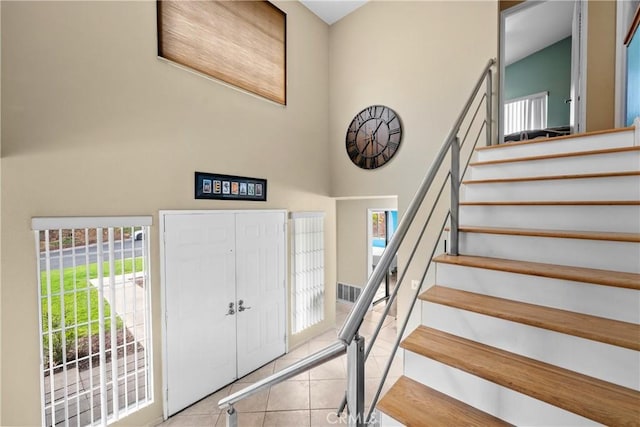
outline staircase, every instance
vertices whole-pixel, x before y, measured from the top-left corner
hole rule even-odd
[[[420,295],[423,323],[403,340],[404,374],[378,403],[382,426],[455,426],[524,425],[529,426],[640,425],[640,131],[629,128],[604,132],[478,148],[461,187],[459,256],[442,255],[436,256],[436,283]]]

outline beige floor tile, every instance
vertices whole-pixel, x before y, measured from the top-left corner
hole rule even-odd
[[[392,376],[397,377],[403,374],[403,359],[401,355],[396,355],[392,363],[387,376]],[[383,357],[377,356],[373,356],[382,372],[385,367],[389,359],[388,356]]]
[[[332,409],[328,409],[312,410],[310,412],[311,423],[311,427],[320,427],[341,425],[343,426],[347,425],[346,414],[344,414],[339,418],[336,413],[336,408]]]
[[[302,411],[280,411],[266,412],[263,426],[292,427],[306,427],[310,426],[310,414],[308,410]]]
[[[189,415],[179,414],[172,417],[160,426],[165,427],[194,427],[211,426],[215,426],[218,419],[218,415]]]
[[[328,362],[315,368],[310,371],[310,380],[333,379],[346,379],[346,372],[345,365],[341,357],[340,359],[335,359]]]
[[[228,386],[194,404],[180,413],[186,415],[212,415],[220,413],[221,411],[218,406],[218,401],[223,398],[229,395],[230,389],[231,391],[231,386]]]
[[[275,365],[274,372],[278,372],[285,368],[294,364],[295,363],[300,361],[302,359],[281,358],[275,361]],[[300,374],[290,379],[290,380],[295,381],[309,381],[309,371]]]
[[[334,335],[332,339],[328,340],[325,340],[315,339],[309,342],[309,350],[310,354],[312,354],[325,348],[333,344],[337,341],[337,337]]]
[[[275,362],[271,362],[266,365],[243,377],[236,381],[238,383],[253,383],[263,379],[274,373]]]
[[[250,396],[238,402],[234,405],[236,410],[239,412],[265,412],[269,394],[269,390],[267,389]],[[234,383],[231,387],[231,394],[236,392],[246,387],[248,385],[245,383]]]
[[[292,349],[286,354],[280,357],[280,359],[299,359],[304,358],[310,354],[309,351],[309,347],[308,342],[306,342],[302,344],[293,349]]]
[[[313,338],[310,342],[318,341],[322,341],[333,342],[337,339],[337,335],[339,330],[339,328],[333,328],[329,330],[318,336]]]
[[[267,407],[267,411],[305,410],[310,409],[309,398],[310,393],[309,388],[309,381],[286,381],[272,387],[269,396]]]
[[[315,380],[310,382],[311,409],[332,409],[336,410],[341,401],[346,389],[346,380]]]
[[[238,426],[243,427],[261,427],[263,424],[265,416],[265,412],[250,412],[246,413],[238,413]],[[222,413],[215,425],[217,427],[226,427],[226,416]]]
[[[370,356],[365,364],[365,378],[380,378],[382,375],[382,369],[379,364],[375,357]]]

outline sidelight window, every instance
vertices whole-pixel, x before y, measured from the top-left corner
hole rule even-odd
[[[151,330],[150,322],[149,239],[150,217],[109,217],[105,218],[34,218],[31,223],[35,236],[40,323],[39,334],[41,349],[40,365],[42,422],[44,426],[110,424],[151,403],[153,399]]]

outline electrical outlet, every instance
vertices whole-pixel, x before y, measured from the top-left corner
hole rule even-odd
[[[420,285],[420,281],[418,280],[412,280],[411,282],[411,286],[412,290],[416,290]]]

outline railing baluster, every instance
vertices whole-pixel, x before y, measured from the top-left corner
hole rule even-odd
[[[238,427],[238,417],[237,412],[233,406],[230,406],[226,411],[226,427]]]
[[[347,351],[347,395],[348,423],[349,427],[362,427],[364,424],[364,371],[365,367],[364,350],[364,337],[357,335],[348,346]]]
[[[486,128],[486,145],[488,146],[492,145],[492,126],[493,122],[492,120],[493,114],[492,107],[492,71],[490,68],[487,73],[486,79],[486,98],[485,102],[486,106],[486,121],[487,125]]]
[[[450,179],[451,187],[451,207],[450,246],[450,255],[458,255],[458,248],[459,238],[458,234],[459,218],[459,209],[460,165],[460,149],[458,137],[455,137],[451,145],[451,175]]]

